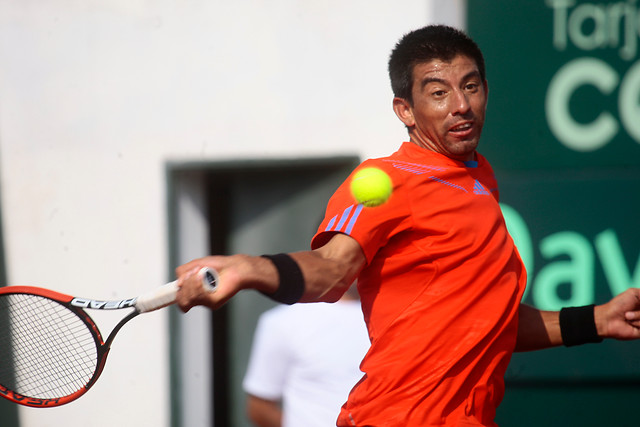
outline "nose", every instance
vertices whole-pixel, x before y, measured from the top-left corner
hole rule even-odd
[[[460,90],[455,90],[452,99],[452,115],[465,115],[469,112],[471,108],[469,100],[467,95],[464,91]]]

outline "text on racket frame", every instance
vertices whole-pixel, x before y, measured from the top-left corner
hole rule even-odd
[[[52,398],[44,399],[31,397],[22,395],[5,387],[0,384],[0,394],[4,395],[8,397],[12,400],[18,403],[25,404],[29,406],[33,406],[37,407],[41,406],[45,407],[50,406],[57,406],[61,398]]]
[[[71,305],[82,308],[99,309],[103,309],[107,310],[112,309],[118,309],[130,307],[134,307],[136,302],[137,298],[133,298],[129,299],[112,301],[105,301],[82,298],[75,297],[71,301]]]

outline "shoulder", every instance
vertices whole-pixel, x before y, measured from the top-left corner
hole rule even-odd
[[[394,184],[394,189],[401,185],[409,185],[422,182],[428,176],[442,172],[451,167],[451,161],[444,156],[410,142],[404,142],[398,150],[389,156],[365,160],[362,164],[357,167],[355,171],[365,167],[376,167],[384,171],[391,177]]]

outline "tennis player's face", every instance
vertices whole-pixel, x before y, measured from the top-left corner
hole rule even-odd
[[[459,55],[449,62],[438,60],[417,64],[413,69],[412,105],[406,100],[394,98],[394,109],[399,118],[408,126],[411,141],[418,145],[460,161],[474,160],[485,118],[488,86],[482,79],[474,59]]]

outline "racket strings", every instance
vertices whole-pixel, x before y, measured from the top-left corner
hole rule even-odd
[[[0,332],[0,384],[22,395],[42,399],[52,399],[70,395],[85,386],[96,370],[98,357],[96,343],[91,330],[76,314],[57,302],[41,296],[25,294],[9,294],[0,296],[0,319],[10,323],[8,328],[2,328]]]

